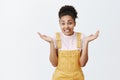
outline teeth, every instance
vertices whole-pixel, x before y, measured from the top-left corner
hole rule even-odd
[[[65,32],[69,32],[69,30],[65,30]]]

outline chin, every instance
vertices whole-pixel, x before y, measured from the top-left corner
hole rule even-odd
[[[70,33],[64,33],[64,35],[69,36],[73,34]]]

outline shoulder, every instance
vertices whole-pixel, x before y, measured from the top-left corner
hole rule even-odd
[[[86,35],[84,33],[80,32],[75,32],[76,35],[81,35],[79,36],[84,37]]]
[[[84,40],[86,36],[84,33],[80,32],[75,32],[75,33],[78,38],[79,36],[81,40],[84,41]]]

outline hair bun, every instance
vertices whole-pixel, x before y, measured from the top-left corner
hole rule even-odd
[[[61,14],[65,14],[65,12],[67,16],[67,14],[70,15],[68,14],[73,14],[74,18],[77,18],[77,12],[74,7],[69,5],[64,5],[66,6],[61,7],[59,13],[59,17],[61,17]]]

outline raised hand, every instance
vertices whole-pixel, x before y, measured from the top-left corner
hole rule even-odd
[[[99,31],[98,31],[94,34],[90,35],[85,38],[85,41],[89,42],[92,41],[98,37],[99,33]]]
[[[50,37],[46,35],[42,35],[41,33],[37,32],[37,33],[40,37],[42,39],[50,43],[53,42],[53,39]]]

